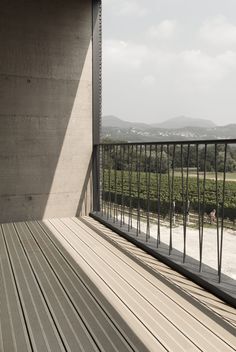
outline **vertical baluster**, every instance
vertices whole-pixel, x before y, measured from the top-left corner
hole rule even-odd
[[[129,169],[128,171],[129,165],[129,152],[128,154],[129,144],[128,146],[124,145],[124,159],[125,163],[124,172],[124,190],[123,207],[123,225],[125,224],[125,220],[126,208],[128,192],[129,174]]]
[[[207,144],[205,144],[204,149],[204,169],[203,186],[203,192],[202,209],[201,226],[200,246],[200,265],[199,270],[201,273],[202,269],[202,263],[203,247],[204,229],[204,223],[205,205],[205,201],[206,183],[206,167],[207,149]]]
[[[190,146],[188,143],[187,150],[187,159],[186,178],[186,183],[185,202],[185,207],[184,214],[185,212],[184,221],[184,244],[183,257],[183,261],[185,264],[186,256],[186,248],[187,230],[187,225],[189,214],[189,201],[188,197],[189,191],[189,164],[190,150]]]
[[[171,253],[171,251],[173,247],[173,202],[174,184],[174,178],[175,160],[175,152],[176,146],[177,145],[173,144],[173,148],[172,153],[173,153],[172,158],[172,175],[171,186],[171,190],[170,213],[170,235],[169,252],[169,256]]]
[[[101,145],[103,144],[99,145],[99,160],[100,174],[99,172],[100,176],[100,209],[101,217],[103,214],[103,208],[102,210],[103,206],[103,145]]]
[[[161,145],[160,158],[159,168],[158,183],[158,199],[157,203],[158,209],[158,216],[157,233],[157,246],[158,248],[161,240],[160,227],[160,219],[161,213],[160,215],[161,209],[161,196],[162,174],[162,170],[163,152],[163,144]]]
[[[108,175],[108,203],[107,219],[111,218],[110,217],[111,209],[110,211],[111,205],[111,151],[112,147],[113,146],[109,145],[107,147],[107,159]]]
[[[158,171],[158,167],[157,152],[157,143],[155,146],[155,167],[156,183],[156,190],[154,192],[155,197],[157,201],[157,209],[156,207],[157,215],[157,248],[158,246],[158,191],[159,185],[158,181],[159,179],[158,175],[159,175]],[[153,185],[154,187],[154,183],[153,181]],[[154,179],[153,180],[154,182]]]
[[[118,215],[120,218],[121,220],[122,206],[122,169],[123,165],[122,152],[123,149],[122,144],[118,147],[120,147],[119,156],[119,188],[118,205],[119,203],[118,211]]]
[[[98,212],[100,212],[102,216],[102,194],[103,190],[102,179],[102,174],[103,170],[102,165],[102,145],[99,145],[98,148],[98,157],[99,159],[98,164],[99,170],[98,174],[99,194],[99,207]]]
[[[129,232],[131,228],[132,230],[132,176],[133,158],[133,144],[131,147],[131,153],[129,149],[129,153],[130,155],[129,162],[129,219],[128,226],[128,230]]]
[[[218,277],[220,272],[219,266],[220,268],[220,241],[219,234],[220,236],[219,229],[219,202],[218,185],[218,172],[217,155],[218,145],[216,142],[215,147],[215,180],[216,204],[216,215],[217,233],[217,257],[218,273]]]
[[[106,196],[107,188],[107,174],[106,170],[107,172],[106,167],[106,145],[104,145],[104,216],[106,216],[106,200],[107,194]]]
[[[121,156],[121,206],[120,223],[120,227],[122,227],[123,223],[123,215],[124,199],[124,164],[125,164],[124,160],[124,156],[125,150],[124,145],[121,145],[121,151],[122,149]]]
[[[107,144],[105,147],[105,188],[106,192],[105,199],[105,216],[109,215],[108,214],[108,207],[109,191],[109,177],[108,156],[108,151],[109,147]]]
[[[139,170],[138,161],[138,146],[136,143],[135,150],[135,157],[136,161],[135,162],[135,172],[136,170],[135,175],[136,175],[135,179],[135,183],[134,187],[137,191],[137,195],[136,204],[137,210],[136,217],[137,215],[136,228],[136,235],[138,235],[138,168]]]
[[[121,213],[121,206],[122,202],[121,199],[122,195],[121,190],[122,172],[122,145],[119,145],[119,171],[117,175],[118,176],[118,180],[117,188],[118,192],[117,197],[117,206],[118,214],[117,219],[118,223],[120,221]]]
[[[159,180],[159,173],[160,171],[158,169],[158,152],[157,143],[155,146],[155,167],[156,183],[156,191],[153,193],[156,195],[157,205],[157,209],[156,207],[157,213],[157,249],[159,245],[158,240],[158,196]]]
[[[132,191],[133,193],[133,166],[134,160],[133,162],[134,154],[134,147],[132,144],[131,155],[131,196],[130,200],[131,216],[131,230],[133,227],[133,204],[132,199],[133,195]]]
[[[146,211],[146,225],[147,223],[147,202],[148,186],[148,174],[147,167],[148,169],[147,162],[147,146],[145,143],[144,148],[144,164],[145,180],[145,195]],[[148,240],[147,235],[147,230],[146,233],[146,241]]]
[[[139,151],[137,148],[137,158],[138,162],[137,179],[137,213],[137,236],[139,235],[141,231],[140,226],[140,181],[141,165],[141,161],[142,145],[139,145]]]
[[[201,198],[200,187],[200,183],[199,166],[200,168],[199,161],[199,146],[197,143],[196,148],[196,154],[197,172],[197,187],[198,205],[198,223],[199,241],[199,264],[201,261]],[[200,266],[199,269],[200,271]]]
[[[127,170],[128,177],[128,182],[127,187],[128,185],[127,193],[129,197],[129,203],[130,201],[131,194],[130,190],[131,186],[130,187],[131,183],[131,164],[130,166],[131,161],[130,150],[130,145],[128,145],[127,150],[128,155],[127,153],[128,171]],[[130,227],[131,217],[130,208],[129,206],[128,215],[128,231],[130,231]]]
[[[222,265],[223,246],[224,225],[224,208],[225,198],[226,180],[226,175],[227,157],[227,149],[228,145],[229,144],[225,143],[224,162],[223,180],[222,199],[222,210],[221,227],[221,231],[220,246],[219,271],[218,273],[219,277],[219,283],[221,283]]]
[[[114,195],[113,212],[113,222],[115,223],[117,220],[117,159],[118,153],[117,151],[118,147],[119,146],[115,145],[114,156],[115,160],[114,161]]]
[[[183,152],[183,144],[181,144],[181,186],[182,192],[181,196],[182,200],[182,213],[183,229],[183,240],[184,238],[184,234],[185,218],[185,205],[184,192],[185,194],[184,189],[184,169]],[[184,254],[184,250],[183,248],[183,252]]]
[[[170,147],[168,143],[167,145],[167,170],[168,186],[168,190],[169,208],[169,221],[170,227],[169,244],[169,255],[171,254],[172,248],[172,235],[171,231],[172,231],[171,227],[171,223],[170,219],[171,215],[171,187],[170,170]]]
[[[114,219],[114,200],[115,182],[115,151],[116,145],[113,145],[112,147],[111,164],[111,197],[110,214],[110,218],[113,219]]]
[[[127,188],[126,190],[127,182],[127,173],[126,169],[128,164],[127,165],[126,155],[127,157],[126,145],[124,145],[123,158],[124,165],[123,172],[123,190],[122,207],[122,225],[124,225],[125,221],[125,206],[126,202],[125,202],[127,195]]]
[[[106,146],[102,145],[102,216],[104,216],[105,212],[105,198],[104,200],[105,196],[105,147]]]
[[[100,147],[99,145],[94,145],[93,147],[92,162],[93,166],[92,169],[93,169],[92,174],[94,174],[96,179],[90,180],[93,182],[89,182],[89,185],[90,193],[92,193],[92,196],[89,204],[92,209],[93,212],[97,213],[100,211],[101,201],[101,197],[100,176],[100,170],[101,172],[100,165]],[[86,214],[87,212],[87,204],[86,206]]]
[[[152,147],[153,146],[149,145],[149,153],[148,162],[146,166],[147,166],[147,170],[146,171],[148,172],[147,179],[147,216],[146,233],[146,240],[147,242],[150,237],[150,186],[151,178],[150,180],[151,174],[151,155]]]

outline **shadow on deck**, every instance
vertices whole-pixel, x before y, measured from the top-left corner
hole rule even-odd
[[[202,262],[202,269],[199,273],[199,261],[192,257],[186,254],[185,262],[183,264],[183,252],[173,248],[170,255],[169,251],[169,245],[161,241],[157,249],[157,243],[155,238],[151,237],[147,240],[146,233],[142,232],[137,236],[136,228],[129,229],[127,224],[123,224],[121,228],[119,221],[114,223],[113,219],[109,219],[100,213],[91,213],[91,217],[92,217],[130,241],[143,250],[160,260],[198,284],[235,308],[236,306],[236,280],[233,278],[223,273],[221,275],[221,281],[219,284],[219,278],[217,270]]]
[[[235,310],[171,269],[150,256],[91,218],[67,218],[50,220],[3,224],[0,228],[0,350],[5,351],[121,351],[234,351],[236,347],[236,327]]]

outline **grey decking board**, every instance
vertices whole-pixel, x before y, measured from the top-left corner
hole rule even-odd
[[[132,245],[125,240],[121,240],[119,235],[116,234],[102,225],[96,221],[90,218],[82,219],[82,221],[87,225],[89,225],[90,221],[94,224],[93,229],[97,234],[97,232],[105,238],[108,238],[111,243],[115,244],[114,240],[111,240],[110,237],[116,237],[118,242],[121,242],[122,246],[118,245],[117,248],[124,249],[125,253],[128,253],[125,247],[125,243],[127,243],[128,247],[133,248],[137,256],[137,249],[132,243]],[[231,327],[226,321],[216,314],[207,308],[208,309],[204,309],[206,313],[216,321],[218,326],[222,326],[223,333],[227,343],[227,338],[233,339],[233,345],[235,349],[235,334],[236,330],[234,326]],[[204,305],[200,305],[198,303],[195,299],[191,299],[190,296],[190,301],[194,308],[194,301],[197,307],[201,310],[201,306],[204,308]],[[219,300],[222,307],[225,306],[231,312],[235,313],[235,309],[231,307],[226,305]],[[131,251],[130,259],[136,259],[138,263],[142,263],[138,257],[134,256]],[[147,270],[150,267],[144,262],[144,266]],[[142,249],[138,249],[138,253],[143,253]],[[79,219],[73,219],[74,221],[81,222]],[[159,278],[162,272],[157,272]],[[151,273],[155,274],[155,270],[154,272],[151,267]],[[185,281],[189,281],[189,280],[181,276]],[[158,260],[155,259],[156,262],[159,263]],[[228,330],[230,331],[230,335],[228,334]],[[147,254],[146,255],[147,257],[151,257]],[[177,277],[180,275],[178,273]],[[196,287],[198,285],[194,284]],[[188,297],[186,294],[184,296]],[[211,296],[213,294],[208,294]],[[169,269],[172,270],[174,269]],[[173,285],[174,281],[172,284]]]
[[[44,296],[50,309],[62,337],[69,351],[99,351],[85,327],[58,281],[39,248],[30,233],[25,224],[19,223],[17,226],[18,230],[32,266],[37,275],[42,291],[44,291]]]
[[[181,332],[184,336],[191,326],[189,325],[182,326],[185,322],[184,320],[185,316],[182,317],[181,314],[177,315],[174,311],[168,312],[168,307],[166,303],[167,300],[164,293],[159,291],[154,287],[146,280],[146,284],[143,276],[139,275],[138,271],[135,271],[132,266],[127,266],[128,270],[123,270],[123,265],[125,269],[125,266],[124,257],[122,258],[118,255],[113,252],[112,248],[106,248],[110,250],[109,255],[111,258],[108,257],[105,251],[100,253],[103,257],[106,263],[112,265],[112,261],[116,263],[115,271],[121,273],[121,277],[124,281],[129,282],[130,286],[151,306],[153,306],[156,310],[157,316],[163,316],[178,330],[181,325]],[[81,230],[78,227],[77,230],[81,237],[82,233]],[[94,243],[99,239],[93,237]],[[190,339],[191,333],[188,331],[188,338]],[[203,344],[207,345],[207,341],[203,341]],[[196,331],[191,331],[193,336]],[[197,339],[198,341],[200,336],[201,335],[197,335]],[[199,340],[199,347],[202,343]],[[199,330],[201,330],[201,326],[198,326]],[[175,333],[175,329],[173,328],[173,334]],[[176,306],[176,310],[178,310],[178,306]],[[71,226],[74,225],[70,222]],[[75,232],[76,230],[75,226],[74,228]],[[71,221],[69,219],[67,222]],[[174,303],[170,301],[169,303]],[[148,286],[148,289],[145,288]],[[136,278],[136,280],[133,279]]]
[[[102,351],[131,351],[131,348],[128,347],[124,340],[117,332],[117,331],[111,322],[93,299],[88,290],[86,290],[78,278],[59,252],[49,239],[38,224],[34,223],[30,223],[29,226],[33,233],[37,236],[37,240],[41,249],[42,249],[53,267],[58,272],[60,272],[60,279],[77,310],[79,310],[87,324],[90,332]],[[112,336],[112,339],[108,336]]]
[[[191,319],[193,319],[193,323],[197,319],[203,324],[202,320],[204,317],[206,321],[204,329],[210,329],[215,332],[217,326],[214,322],[211,324],[212,320],[208,319],[208,317],[200,312],[199,317],[197,316],[198,310],[192,305],[187,301],[181,298],[178,294],[178,290],[170,290],[169,287],[164,286],[159,280],[158,287],[155,283],[151,275],[128,258],[114,248],[110,247],[110,249],[108,244],[108,247],[112,253],[116,255],[123,262],[130,266],[134,270],[134,274],[138,272],[141,276],[147,280],[147,283],[152,284],[155,290],[155,295],[157,296],[150,297],[150,302],[154,303],[159,293],[161,293],[159,304],[166,301],[164,294],[166,293],[170,299],[170,303],[174,301],[176,304],[176,310],[179,314],[183,314],[183,319],[188,318],[191,323]],[[142,286],[140,286],[137,279],[135,285],[139,290],[140,294],[143,295],[145,290]],[[225,330],[221,328],[221,333],[223,330],[225,335]],[[148,299],[148,292],[147,290],[146,295]],[[230,337],[230,335],[227,336]]]
[[[56,349],[59,351],[63,351],[64,349],[55,331],[54,326],[47,308],[41,294],[34,276],[24,253],[13,225],[11,224],[5,224],[3,227],[11,258],[15,274],[18,287],[20,294],[25,315],[27,320],[27,324],[34,352],[35,351],[52,351]]]
[[[175,284],[179,286],[183,290],[199,302],[204,305],[209,309],[211,309],[214,313],[218,315],[224,320],[230,322],[236,329],[236,320],[234,320],[236,316],[235,313],[235,309],[215,296],[204,289],[198,286],[190,281],[184,277],[180,277],[173,274],[173,270],[171,269],[167,270],[162,268],[157,265],[157,261],[155,262],[149,261],[148,255],[145,257],[143,257],[144,262],[145,262],[157,271],[162,273]]]
[[[121,288],[119,280],[114,280],[108,271],[108,267],[104,267],[102,262],[100,262],[98,258],[94,258],[94,253],[92,253],[87,245],[77,238],[71,231],[58,221],[53,219],[52,222],[57,222],[56,225],[57,230],[59,229],[61,233],[69,239],[71,244],[75,250],[86,264],[90,266],[90,267],[96,275],[97,278],[105,283],[108,297],[113,294],[119,299],[119,305],[122,311],[126,307],[131,312],[135,319],[140,321],[142,325],[142,335],[141,333],[140,338],[144,338],[145,331],[144,326],[142,320],[138,319],[136,314],[126,302],[120,298],[119,291],[116,290],[117,287],[115,288],[111,286],[110,280],[113,280],[113,285]],[[156,342],[155,341],[156,347],[158,344],[160,349],[161,343],[159,344],[160,341],[151,333],[148,339],[152,336]],[[130,296],[130,292],[126,291],[125,294],[126,296]],[[145,333],[150,332],[150,330]]]
[[[86,227],[92,226],[91,229],[106,239],[113,245],[138,263],[143,265],[146,270],[151,269],[151,272],[156,274],[160,279],[164,278],[164,282],[171,282],[172,286],[175,286],[182,291],[179,292],[186,292],[192,290],[198,292],[201,296],[201,300],[204,298],[210,302],[214,302],[220,307],[230,314],[235,314],[235,309],[207,291],[191,281],[187,278],[171,269],[167,265],[160,262],[133,244],[122,238],[118,235],[105,227],[101,224],[98,224],[94,219],[86,217],[81,219],[73,218],[73,221],[78,221],[84,223]],[[197,299],[197,294],[196,296],[189,295]],[[182,288],[187,287],[187,290]],[[154,268],[157,270],[152,270]]]
[[[160,276],[163,277],[178,287],[184,292],[195,299],[200,303],[205,303],[205,306],[210,309],[211,307],[211,302],[216,303],[215,307],[211,309],[221,317],[221,321],[227,320],[223,314],[220,314],[220,310],[224,311],[230,315],[231,313],[235,316],[235,309],[224,302],[212,294],[191,281],[182,275],[170,268],[165,264],[159,261],[148,254],[142,250],[118,235],[108,228],[94,220],[94,219],[90,217],[80,219],[88,226],[90,226],[104,236],[116,246],[123,250],[126,254],[130,255],[133,259],[144,265],[148,270],[150,269],[156,273]],[[191,292],[190,290],[194,290]]]
[[[236,307],[236,280],[222,273],[220,284],[219,282],[217,270],[203,263],[203,269],[199,272],[199,261],[187,255],[184,264],[183,262],[183,253],[180,251],[173,248],[170,255],[168,245],[162,242],[161,242],[157,248],[156,240],[152,237],[147,241],[146,235],[143,231],[137,236],[135,228],[128,230],[128,225],[124,225],[121,230],[118,222],[114,223],[112,219],[108,219],[95,213],[91,213],[90,215],[104,224],[128,239],[136,245],[150,253],[157,258],[158,258],[173,268],[196,282],[233,306]]]
[[[5,236],[0,232],[0,245],[5,237],[10,255],[9,259],[5,246],[0,246],[0,285],[7,276],[8,288],[4,290],[12,294],[9,298],[15,320],[11,328],[16,336],[17,349],[14,350],[14,339],[11,335],[0,348],[3,352],[26,351],[16,332],[22,331],[29,351],[30,347],[26,326],[29,327],[29,335],[33,345],[33,351],[67,351],[76,352],[80,350],[78,342],[70,346],[65,342],[71,335],[57,311],[60,307],[55,303],[57,299],[64,307],[65,316],[73,314],[73,319],[81,325],[81,318],[86,319],[87,332],[92,338],[88,345],[84,344],[81,350],[88,351],[97,350],[106,352],[115,351],[136,351],[143,352],[200,350],[205,351],[236,351],[236,337],[231,331],[236,331],[233,326],[228,332],[226,320],[222,319],[223,323],[219,325],[220,315],[216,320],[212,319],[213,315],[206,316],[206,307],[202,311],[195,299],[185,300],[180,288],[191,290],[200,300],[202,296],[210,307],[216,305],[218,311],[226,311],[225,315],[234,320],[234,310],[227,307],[219,300],[201,290],[197,286],[156,261],[149,260],[150,265],[168,278],[169,284],[165,286],[165,280],[159,280],[145,265],[141,265],[133,257],[126,254],[126,250],[133,251],[138,256],[143,253],[128,244],[124,252],[127,242],[118,240],[120,246],[114,246],[113,241],[118,237],[109,230],[103,237],[99,231],[105,228],[94,222],[99,230],[94,231],[83,221],[74,218],[47,221],[9,224],[3,225]],[[2,264],[4,260],[4,270],[11,269],[8,261],[12,259],[12,267],[16,280],[11,276],[2,273]],[[40,323],[46,322],[50,328],[43,326],[37,330],[38,323],[33,318],[35,314]],[[4,302],[8,301],[1,285],[0,296]],[[40,341],[44,333],[48,344],[44,349],[45,341]],[[3,320],[0,314],[0,341]],[[59,349],[52,346],[55,342],[60,345]],[[145,255],[141,260],[148,260],[149,256]],[[91,315],[85,312],[90,308]],[[167,332],[160,331],[162,326]],[[172,283],[176,280],[178,287]],[[24,322],[23,312],[27,318]],[[16,287],[19,291],[19,298],[17,294]],[[173,342],[168,341],[169,336]],[[155,325],[155,320],[160,320]],[[103,326],[98,326],[99,321]],[[97,320],[93,317],[97,314]]]
[[[177,293],[169,290],[169,296],[172,295],[174,301],[176,301],[173,312],[168,311],[167,304],[163,310],[163,313],[170,319],[180,326],[187,333],[188,329],[189,338],[190,336],[193,340],[195,334],[195,344],[198,340],[198,346],[206,350],[210,350],[214,346],[210,345],[208,347],[208,340],[212,342],[217,340],[215,334],[215,330],[217,330],[217,326],[213,321],[213,324],[210,324],[212,321],[200,312],[198,312],[195,308],[194,313],[198,313],[198,323],[195,318],[186,312],[182,305],[182,312],[177,302],[179,297]],[[92,236],[95,243],[97,239],[105,245],[110,250],[109,255],[106,259],[111,261],[116,262],[116,267],[120,261],[119,270],[122,271],[122,267],[129,262],[131,267],[138,269],[138,271],[142,270],[144,274],[150,277],[151,275],[147,273],[130,260],[123,254],[109,244],[105,243],[103,239],[94,234],[90,231],[91,236]],[[164,302],[168,303],[162,291],[162,295],[159,299],[159,303],[156,299],[158,296],[158,289],[157,285],[154,289],[149,292],[146,289],[146,295],[147,299],[149,299],[151,303],[155,303],[157,308],[162,306]],[[139,286],[139,294],[143,296],[145,289],[145,282],[143,282],[143,288],[139,283],[137,279],[136,282],[133,283],[137,290]],[[221,343],[219,338],[218,343],[218,347],[220,351],[224,348],[226,350],[228,347]],[[188,302],[181,300],[187,308],[192,308]],[[79,220],[74,220],[78,226],[84,226]],[[207,321],[203,327],[200,319],[203,319],[204,317]],[[134,270],[129,279],[130,283],[132,280],[132,276],[135,276],[135,272]],[[195,323],[195,331],[191,331],[191,325]],[[78,227],[77,230],[78,236],[81,236],[82,234]],[[180,318],[182,318],[182,322],[178,320],[177,314],[174,312],[178,313]],[[73,224],[72,220],[68,218],[67,223]],[[187,325],[184,323],[187,318],[189,324]],[[125,277],[129,274],[124,272],[123,275]],[[83,229],[88,233],[88,228]],[[221,334],[224,329],[221,329]],[[170,301],[169,304],[174,303]],[[231,337],[228,333],[229,339]],[[116,257],[113,257],[115,253]],[[208,329],[207,325],[210,325]],[[205,334],[205,340],[203,339]],[[217,342],[215,348],[215,350],[217,346]],[[76,230],[75,226],[73,229]],[[161,284],[159,281],[159,285]],[[209,330],[211,327],[211,331]],[[105,250],[104,255],[105,257]]]
[[[79,264],[87,273],[89,277],[96,285],[102,293],[115,308],[125,321],[127,321],[127,325],[130,325],[130,331],[134,330],[134,334],[137,334],[139,338],[143,341],[144,346],[151,351],[167,351],[150,332],[143,329],[143,325],[133,314],[129,307],[123,304],[118,295],[114,291],[109,289],[105,280],[102,279],[99,274],[97,274],[95,269],[93,265],[87,261],[83,259],[80,252],[80,247],[78,252],[74,247],[78,246],[74,243],[73,238],[68,240],[68,234],[61,235],[58,229],[59,226],[54,227],[49,221],[45,221],[45,223],[66,249],[70,254]]]
[[[75,272],[79,278],[87,288],[90,293],[99,306],[103,309],[105,313],[109,318],[114,326],[119,330],[122,335],[124,339],[128,341],[135,351],[140,351],[144,352],[148,351],[147,347],[143,344],[141,340],[132,332],[129,326],[129,321],[125,322],[115,309],[107,300],[100,290],[100,288],[93,283],[86,274],[81,268],[75,260],[73,256],[69,254],[69,253],[58,239],[49,229],[45,224],[45,222],[38,222],[42,227],[49,237],[50,239],[60,252],[70,266]]]
[[[197,350],[196,345],[194,349],[194,344],[175,326],[163,315],[155,316],[155,309],[151,306],[124,280],[109,266],[105,262],[100,256],[96,254],[96,251],[91,248],[86,241],[81,240],[80,234],[76,239],[74,234],[70,229],[66,230],[66,227],[59,224],[59,220],[52,220],[52,222],[56,222],[56,226],[68,236],[70,236],[70,240],[76,245],[83,254],[84,258],[94,267],[100,277],[106,282],[109,289],[114,291],[119,297],[123,304],[125,304],[143,324],[144,328],[148,331],[169,351],[179,351],[191,349],[192,351]],[[96,245],[94,242],[94,246],[96,250]]]
[[[89,244],[89,237],[88,235],[85,239],[86,244],[89,246],[94,246],[95,249],[99,250],[101,246],[97,246],[96,241],[93,242]],[[177,349],[178,335],[173,327],[171,327],[173,328],[168,330],[173,330],[172,331],[172,332],[175,336],[175,350]],[[75,235],[77,234],[78,237],[81,238],[82,234],[81,230],[79,229],[74,229],[75,231]],[[227,347],[223,343],[220,348],[218,345],[220,351],[221,351],[223,347],[226,351]],[[126,292],[131,291],[132,291],[131,287],[128,289],[126,289]],[[105,251],[103,254],[103,250],[101,247],[102,253],[100,254],[105,256]],[[205,343],[206,345],[206,350],[208,350],[209,350],[209,345],[207,349],[207,343]],[[184,330],[187,330],[187,326],[183,327]],[[182,349],[184,346],[183,341],[182,343]],[[146,309],[148,310],[150,307],[147,306]],[[117,260],[113,261],[117,264]],[[216,351],[217,346],[217,342],[215,348]],[[57,226],[59,226],[58,221],[57,222]],[[212,344],[210,348],[213,348]],[[209,340],[210,338],[210,333],[209,336]],[[68,223],[70,220],[69,218]],[[89,235],[89,233],[86,234]],[[168,328],[166,329],[167,331],[168,329]],[[200,338],[200,336],[197,337]],[[199,344],[200,346],[200,341]],[[62,221],[64,221],[63,219]],[[160,319],[160,316],[159,317]],[[219,343],[218,344],[219,346]],[[186,349],[186,346],[185,347]]]
[[[15,285],[14,279],[9,260],[3,236],[2,228],[0,226],[0,311],[1,323],[0,327],[1,331],[0,342],[0,350],[3,351],[6,347],[13,352],[19,350],[20,347],[25,351],[32,351],[29,339],[24,321],[23,314],[20,304],[19,299]]]

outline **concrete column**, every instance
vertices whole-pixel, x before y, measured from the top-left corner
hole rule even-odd
[[[92,26],[92,0],[3,0],[1,4],[0,19],[0,222],[5,222],[80,215],[90,210],[92,136],[92,48],[91,44]]]

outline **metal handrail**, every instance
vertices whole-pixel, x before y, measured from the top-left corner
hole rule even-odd
[[[197,218],[196,226],[199,238],[199,271],[203,271],[203,245],[206,228],[206,212],[209,216],[208,220],[215,223],[217,240],[217,266],[219,281],[221,283],[225,221],[230,208],[226,208],[225,203],[236,193],[236,181],[235,185],[235,191],[227,191],[228,183],[226,176],[228,164],[228,154],[232,145],[236,148],[236,139],[220,139],[218,140],[193,140],[150,142],[122,143],[102,143],[94,147],[99,150],[100,160],[100,189],[101,213],[107,220],[111,219],[115,223],[119,223],[119,227],[127,226],[129,232],[135,229],[137,237],[141,235],[142,220],[145,213],[145,236],[147,244],[150,239],[150,227],[154,217],[156,225],[156,246],[160,246],[162,233],[162,225],[164,217],[168,219],[169,231],[169,255],[171,255],[173,247],[173,229],[176,224],[176,212],[182,213],[183,241],[183,263],[187,259],[187,236],[190,220],[190,212],[194,213]],[[213,154],[210,166],[214,175],[214,181],[207,179],[208,166],[208,159],[209,145]],[[191,172],[195,168],[195,191],[190,190],[194,183]],[[219,158],[221,158],[221,171],[219,171]],[[223,174],[224,179],[220,180],[219,174]],[[176,169],[180,170],[180,175],[176,175]],[[236,205],[232,205],[235,210],[235,220],[236,218]],[[209,183],[214,189],[209,191]],[[177,151],[179,152],[178,156],[181,160],[177,160]],[[190,163],[190,153],[192,158]],[[179,185],[175,182],[179,180]],[[177,197],[175,192],[179,192]]]
[[[199,144],[226,144],[224,143],[231,144],[236,144],[236,139],[204,139],[200,140],[186,140],[174,141],[176,140],[170,141],[166,141],[146,142],[122,142],[106,143],[102,142],[98,144],[94,145],[96,146],[109,145],[113,146],[114,145],[151,145],[149,144],[156,145],[176,145]]]

